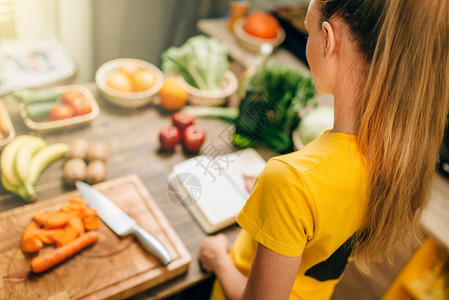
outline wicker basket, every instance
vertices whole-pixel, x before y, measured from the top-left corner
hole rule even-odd
[[[224,77],[223,81],[220,85],[220,89],[216,90],[201,90],[194,87],[182,80],[181,81],[185,89],[189,94],[189,103],[193,105],[206,106],[216,106],[224,104],[226,102],[226,98],[233,94],[237,89],[238,85],[238,81],[236,77],[232,71],[227,70]]]

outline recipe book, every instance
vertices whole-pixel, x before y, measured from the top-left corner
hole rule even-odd
[[[249,196],[249,194],[245,187],[245,181],[244,176],[256,176],[262,171],[265,166],[266,162],[254,149],[249,148],[244,150],[228,154],[223,154],[213,158],[205,155],[197,156],[180,163],[174,166],[173,171],[169,176],[169,195],[170,199],[180,206],[186,207],[205,232],[211,234],[235,223],[235,217],[241,209]]]

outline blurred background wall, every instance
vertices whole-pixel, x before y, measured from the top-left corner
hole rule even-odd
[[[75,60],[78,68],[77,82],[93,81],[96,69],[103,63],[111,59],[122,57],[131,57],[143,59],[160,66],[160,53],[170,46],[182,44],[187,38],[197,34],[196,23],[200,18],[225,17],[228,11],[229,0],[0,0],[0,39],[30,39],[57,38]],[[252,10],[261,9],[269,10],[278,5],[298,4],[309,0],[251,0]]]

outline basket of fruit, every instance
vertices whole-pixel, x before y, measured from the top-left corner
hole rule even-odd
[[[118,106],[128,108],[135,108],[144,106],[150,103],[161,88],[164,80],[163,74],[157,67],[150,63],[142,60],[126,58],[109,61],[102,65],[97,71],[95,77],[96,84],[99,88],[101,93],[105,99]]]

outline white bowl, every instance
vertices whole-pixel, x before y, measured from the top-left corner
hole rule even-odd
[[[159,68],[148,62],[142,60],[129,58],[122,58],[109,61],[103,64],[97,71],[95,77],[96,84],[99,88],[101,93],[105,99],[118,106],[129,108],[134,108],[141,107],[151,102],[156,94],[157,94],[163,85],[164,77]],[[138,92],[124,92],[113,89],[106,84],[106,78],[111,72],[119,70],[117,68],[127,63],[132,63],[139,67],[139,68],[147,70],[154,74],[156,78],[155,84],[149,89]]]
[[[189,103],[193,105],[210,106],[215,106],[225,104],[226,98],[235,92],[238,86],[238,81],[235,75],[231,70],[227,70],[218,90],[204,90],[198,89],[192,86],[183,80],[181,80],[182,84],[184,88],[189,94]]]
[[[260,47],[263,43],[269,43],[275,48],[279,46],[283,42],[285,38],[285,34],[284,30],[280,27],[275,38],[269,39],[265,39],[256,37],[246,32],[243,27],[245,20],[244,18],[241,18],[235,22],[233,29],[239,43],[244,47],[252,51],[257,52],[259,51]]]

